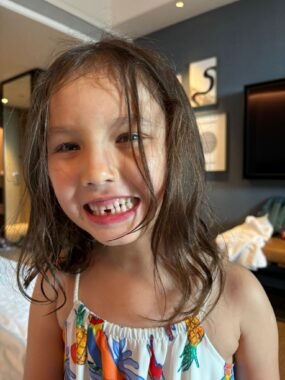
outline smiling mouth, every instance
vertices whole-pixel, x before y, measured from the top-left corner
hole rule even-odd
[[[87,212],[93,215],[98,216],[117,215],[126,213],[131,210],[137,207],[138,203],[140,202],[139,198],[135,197],[128,197],[126,198],[119,198],[112,201],[111,200],[109,204],[101,205],[101,206],[97,204],[91,203],[85,204],[84,208]]]

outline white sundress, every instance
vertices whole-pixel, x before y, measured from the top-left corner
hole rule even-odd
[[[234,380],[233,363],[226,363],[211,343],[199,321],[199,317],[192,317],[180,322],[163,327],[151,328],[135,328],[123,327],[102,319],[86,307],[78,298],[80,274],[77,274],[75,279],[74,302],[73,307],[65,323],[64,341],[65,339],[64,380],[191,380]]]

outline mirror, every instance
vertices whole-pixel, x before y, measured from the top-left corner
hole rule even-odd
[[[2,83],[2,114],[3,136],[3,173],[4,227],[4,236],[7,241],[11,243],[19,243],[26,232],[29,218],[30,203],[27,195],[25,192],[25,185],[23,177],[23,172],[22,161],[23,163],[22,150],[23,137],[28,110],[30,106],[33,77],[36,71],[34,70],[6,81]]]

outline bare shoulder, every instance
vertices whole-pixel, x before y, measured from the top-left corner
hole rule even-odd
[[[270,307],[270,305],[265,292],[262,286],[255,276],[247,269],[239,265],[228,262],[225,265],[225,281],[224,296],[236,305],[240,310],[243,314],[245,305],[255,308],[264,304]]]
[[[47,308],[54,309],[60,308],[66,304],[70,297],[70,293],[72,292],[74,281],[74,276],[66,273],[57,271],[53,276],[49,271],[44,278],[40,273],[37,278],[33,294],[33,299],[39,301],[43,304],[45,304]]]
[[[237,378],[256,380],[255,379],[261,380],[266,379],[279,380],[278,357],[278,336],[276,320],[272,307],[262,286],[253,274],[248,270],[235,264],[227,263],[225,266],[226,279],[224,291],[225,300],[233,305],[238,316],[240,328],[240,334],[239,345],[235,355],[236,368]]]
[[[56,313],[59,326],[64,330],[64,324],[73,306],[74,296],[75,279],[75,275],[70,274],[61,272],[57,274],[58,282],[57,286],[58,292],[57,307],[58,309]]]
[[[268,298],[262,286],[253,273],[252,273],[247,269],[238,265],[230,263],[226,263],[225,268],[226,278],[225,282],[224,295],[225,300],[230,303],[238,315],[239,319],[241,335],[251,330],[258,320],[259,320],[274,327],[276,323],[274,312]]]
[[[254,274],[244,267],[228,262],[225,266],[225,272],[226,276],[224,292],[224,297],[230,302],[234,304],[240,316],[240,320],[241,332],[247,330],[247,325],[251,323],[252,319],[248,320],[249,315],[251,317],[257,313],[264,316],[268,319],[275,321],[275,316],[271,305],[264,289]]]

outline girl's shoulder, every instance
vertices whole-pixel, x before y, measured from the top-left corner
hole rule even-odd
[[[222,296],[226,307],[233,316],[236,316],[239,327],[239,335],[238,346],[235,355],[237,377],[255,379],[265,379],[270,378],[275,379],[279,379],[278,372],[278,332],[275,314],[264,289],[253,273],[246,269],[237,265],[226,263],[225,270],[226,277],[224,290]]]
[[[33,293],[33,299],[38,301],[42,304],[46,304],[50,309],[49,313],[56,310],[56,314],[59,320],[72,310],[75,279],[76,275],[66,273],[57,271],[53,274],[48,271],[44,276],[40,273],[38,274]],[[61,327],[61,323],[59,323]]]
[[[58,292],[57,305],[57,311],[56,311],[58,323],[61,328],[64,329],[64,324],[73,307],[74,301],[75,282],[76,274],[72,274],[63,272],[57,272],[56,277],[58,281],[57,288]]]
[[[239,324],[241,333],[246,329],[247,324],[251,324],[253,320],[252,316],[258,313],[262,315],[266,314],[270,316],[273,312],[272,308],[265,291],[261,284],[254,274],[248,269],[234,263],[226,262],[224,266],[225,278],[225,283],[221,298],[221,302],[228,312],[232,313],[232,314]]]
[[[265,345],[267,340],[268,344],[276,338],[277,334],[277,326],[275,314],[271,304],[263,287],[254,274],[245,268],[228,262],[225,266],[225,272],[226,276],[223,297],[226,306],[228,305],[233,314],[237,316],[240,330],[240,337],[239,341],[244,343],[239,345],[239,353],[245,348],[252,347],[253,350],[258,348],[258,342]],[[267,338],[261,342],[260,335]],[[274,347],[273,342],[271,347]]]
[[[260,282],[257,280],[256,276],[247,269],[237,264],[232,263],[228,261],[225,261],[223,266],[224,278],[224,286],[222,290],[221,295],[216,305],[213,310],[217,309],[223,312],[225,308],[234,315],[236,319],[241,319],[245,311],[245,305],[247,309],[250,304],[252,308],[256,302],[262,303],[263,302],[267,302],[267,297]],[[209,301],[211,307],[211,300],[215,300],[219,290],[219,276],[216,276]]]
[[[254,274],[247,269],[239,265],[230,262],[226,262],[224,266],[225,274],[225,286],[223,292],[223,296],[224,300],[232,305],[239,313],[241,317],[245,312],[245,310],[249,308],[251,311],[255,308],[261,307],[264,303],[268,305],[268,299],[266,294],[262,286]]]
[[[229,360],[238,353],[244,352],[250,347],[254,348],[257,341],[267,320],[268,322],[266,329],[268,335],[271,328],[275,335],[276,324],[274,314],[265,292],[256,277],[248,270],[238,265],[226,262],[224,266],[225,282],[223,290],[219,299],[215,306],[206,317],[203,323],[206,332],[212,343],[225,359]],[[218,278],[214,286],[212,293],[209,299],[209,307],[211,307],[212,300],[214,301],[218,291]]]

